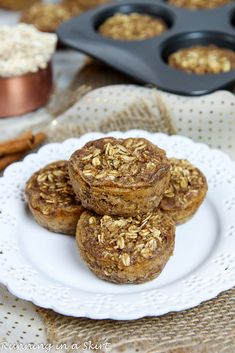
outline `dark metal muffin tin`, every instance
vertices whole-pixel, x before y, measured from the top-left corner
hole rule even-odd
[[[235,84],[235,70],[226,73],[201,75],[191,74],[170,67],[167,63],[167,59],[170,54],[180,49],[194,45],[204,45],[213,44],[223,48],[235,49],[235,2],[215,9],[205,10],[189,10],[170,6],[165,0],[130,0],[128,1],[117,1],[107,5],[98,7],[68,21],[63,24],[58,31],[59,38],[64,44],[87,54],[127,74],[141,82],[155,85],[160,89],[178,94],[189,95],[202,95],[219,89],[230,88]],[[134,41],[126,41],[114,40],[101,35],[97,30],[102,22],[117,12],[126,13],[137,12],[143,14],[149,14],[164,19],[170,28],[161,35],[150,39]]]

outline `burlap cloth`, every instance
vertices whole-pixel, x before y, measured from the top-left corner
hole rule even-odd
[[[177,313],[172,313],[159,317],[150,317],[132,321],[94,320],[79,318],[66,317],[49,310],[37,308],[45,323],[49,342],[53,344],[64,343],[71,345],[72,343],[81,344],[88,341],[95,343],[101,343],[105,341],[111,343],[111,351],[118,350],[122,352],[128,352],[133,349],[137,352],[156,353],[235,353],[235,288],[222,294],[217,298],[202,304],[193,309]],[[48,126],[49,140],[62,140],[70,136],[78,136],[86,132],[97,130],[105,132],[112,130],[127,130],[133,128],[139,128],[151,131],[159,131],[171,134],[175,132],[166,108],[157,96],[155,104],[159,108],[153,112],[144,101],[138,102],[116,116],[113,115],[95,124],[95,116],[93,123],[85,122],[81,125],[76,125],[75,130],[71,127],[65,128],[63,121],[68,122],[65,110],[79,98],[90,89],[116,83],[130,83],[130,79],[123,75],[120,75],[115,71],[96,63],[89,63],[78,75],[73,82],[67,103],[59,105],[57,100],[51,108],[55,115],[61,114],[58,118],[59,124]],[[79,96],[73,93],[79,89]]]

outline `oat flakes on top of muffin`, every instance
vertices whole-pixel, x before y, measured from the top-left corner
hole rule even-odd
[[[224,48],[220,48],[214,45],[204,46],[198,45],[187,48],[181,49],[171,54],[168,59],[168,64],[172,67],[184,71],[188,73],[193,73],[201,75],[206,74],[214,74],[225,73],[235,69],[235,51],[228,49]]]
[[[80,202],[76,197],[72,188],[68,172],[68,161],[57,161],[46,166],[33,174],[26,184],[26,196],[29,208],[35,219],[40,225],[54,232],[75,235],[76,228],[78,219],[84,210],[82,207]]]
[[[123,13],[117,13],[105,20],[100,26],[98,30],[100,34],[104,36],[109,37],[116,40],[142,40],[155,37],[160,35],[165,32],[168,28],[167,24],[163,19],[151,16],[146,14],[134,13],[127,14]]]
[[[89,142],[82,148],[73,153],[69,161],[69,171],[72,184],[75,192],[85,208],[87,208],[99,214],[127,216],[134,216],[138,214],[143,214],[156,208],[160,201],[164,192],[167,188],[170,176],[170,164],[164,151],[145,139],[141,138],[116,139],[112,137],[108,137]]]
[[[197,168],[189,162],[187,160],[171,158],[170,160],[171,164],[171,176],[169,186],[165,192],[162,200],[159,207],[162,211],[169,215],[177,224],[183,223],[189,220],[196,212],[202,203],[205,198],[208,188],[206,178],[202,172]]]
[[[111,282],[123,284],[126,283],[142,283],[156,278],[161,272],[169,259],[173,254],[175,235],[175,225],[172,219],[158,210],[141,216],[125,218],[118,216],[101,216],[86,210],[82,215],[78,223],[76,234],[76,239],[79,249],[82,258],[89,268],[94,273],[100,278]]]

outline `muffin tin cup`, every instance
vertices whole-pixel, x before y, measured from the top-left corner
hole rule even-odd
[[[12,116],[16,116],[30,112],[35,110],[45,105],[48,101],[53,88],[52,73],[52,67],[50,62],[45,69],[41,69],[34,73],[30,73],[19,76],[15,76],[7,78],[4,77],[0,78],[0,89],[1,93],[0,108],[0,118],[3,118]]]
[[[100,6],[68,21],[61,25],[57,32],[60,40],[66,45],[91,56],[129,75],[142,83],[152,84],[163,90],[182,95],[199,95],[206,94],[219,89],[230,88],[235,82],[235,70],[226,73],[201,75],[191,74],[170,67],[167,63],[168,56],[173,52],[183,48],[195,45],[206,45],[213,44],[222,48],[235,49],[235,4],[233,3],[215,9],[194,11],[172,6],[163,1],[157,0],[146,0],[143,4],[143,0],[131,0],[127,1],[118,1],[104,6]],[[98,27],[107,18],[119,12],[124,13],[136,12],[161,17],[168,25],[168,30],[159,36],[144,40],[127,41],[115,40],[99,34]]]

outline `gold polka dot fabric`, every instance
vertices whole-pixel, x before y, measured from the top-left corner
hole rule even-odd
[[[18,298],[9,293],[7,289],[2,285],[0,285],[0,351],[8,351],[4,347],[8,348],[10,352],[9,344],[29,343],[32,342],[35,344],[46,342],[46,335],[44,327],[44,323],[36,311],[34,305]]]
[[[103,87],[87,93],[83,98],[62,114],[57,119],[48,130],[51,139],[61,141],[65,138],[72,136],[78,136],[92,130],[108,132],[112,130],[145,129],[149,131],[160,131],[170,134],[175,133],[189,137],[195,141],[205,143],[214,148],[221,149],[235,159],[235,98],[233,94],[225,91],[216,92],[207,96],[197,97],[187,97],[179,96],[143,87],[132,85],[114,85]]]

